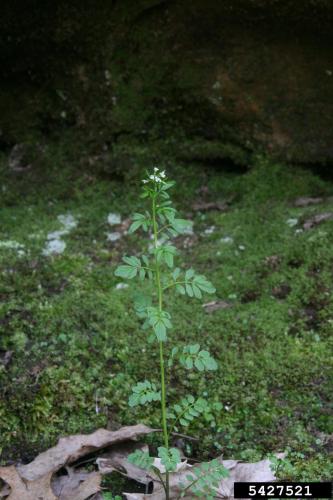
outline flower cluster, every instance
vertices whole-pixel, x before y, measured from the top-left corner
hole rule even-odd
[[[145,184],[151,182],[149,181],[153,181],[157,183],[162,183],[166,177],[165,171],[158,171],[160,170],[156,167],[155,166],[153,174],[149,175],[148,179],[144,179],[142,182]]]

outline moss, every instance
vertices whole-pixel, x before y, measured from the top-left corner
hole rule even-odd
[[[17,0],[12,8],[6,8],[1,21],[6,43],[0,46],[0,55],[4,76],[0,97],[2,124],[1,142],[7,147],[17,142],[42,142],[45,137],[53,137],[70,132],[76,134],[78,143],[92,155],[125,139],[146,144],[172,136],[180,149],[184,141],[198,143],[196,155],[230,155],[232,161],[245,162],[249,151],[267,151],[279,158],[301,162],[328,161],[332,156],[330,141],[332,95],[330,81],[330,32],[327,28],[333,10],[328,2],[264,2],[260,0],[216,3],[197,0],[189,5],[183,2],[144,1],[136,2],[87,2],[83,11],[80,2],[58,2],[50,16],[49,7],[34,1],[27,16]],[[302,43],[295,43],[295,29]],[[321,37],[317,36],[316,26],[320,26]]]
[[[178,182],[174,195],[177,205],[184,214],[193,213],[195,239],[177,241],[187,267],[192,266],[206,274],[217,287],[216,299],[230,302],[232,307],[207,314],[194,301],[168,297],[167,303],[174,320],[174,336],[183,342],[205,336],[205,342],[218,359],[220,368],[217,374],[209,377],[207,398],[223,404],[223,409],[210,419],[198,421],[188,434],[202,437],[199,445],[187,443],[188,453],[201,459],[222,453],[227,458],[259,459],[271,452],[289,449],[292,470],[287,473],[290,478],[329,479],[331,473],[325,436],[332,432],[330,409],[331,349],[333,300],[330,286],[332,274],[332,222],[327,222],[307,232],[298,233],[286,223],[292,217],[301,221],[313,213],[331,210],[332,185],[307,171],[274,163],[263,157],[253,159],[253,169],[241,174],[222,169],[218,170],[189,163],[183,166],[169,159],[167,142],[163,147],[148,152],[136,143],[130,152],[135,166],[125,185],[117,179],[96,177],[88,180],[67,153],[67,144],[50,145],[46,156],[49,166],[47,178],[39,177],[33,169],[18,178],[4,168],[1,174],[5,190],[1,239],[15,240],[25,245],[27,255],[19,257],[15,252],[1,249],[0,258],[2,275],[0,352],[13,351],[10,363],[0,369],[0,416],[2,460],[30,459],[40,450],[54,444],[60,435],[91,431],[100,426],[132,424],[141,421],[159,426],[159,410],[153,407],[149,416],[144,409],[128,412],[127,398],[132,384],[150,374],[153,380],[157,353],[146,344],[146,333],[140,329],[132,309],[131,289],[116,290],[113,271],[123,253],[139,253],[146,243],[143,237],[126,236],[114,244],[106,242],[107,213],[119,211],[124,219],[141,206],[137,193],[141,171],[152,165],[156,154]],[[56,229],[56,216],[71,211],[80,223],[66,239],[67,247],[62,257],[46,258],[41,255],[47,233]],[[205,394],[207,387],[197,375],[186,377],[180,369],[174,368],[170,384],[170,398],[175,402],[181,393]],[[197,190],[207,185],[209,200],[233,199],[228,212],[193,212],[192,203],[202,196]],[[321,195],[327,198],[321,207],[294,208],[291,200],[302,195]],[[276,288],[288,285],[286,295],[276,294]],[[216,226],[211,235],[204,232],[210,226]],[[63,166],[60,177],[57,166],[60,160]],[[96,397],[101,413],[95,411]],[[226,236],[233,239],[228,243],[222,240]]]

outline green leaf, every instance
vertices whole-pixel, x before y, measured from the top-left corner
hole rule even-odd
[[[170,319],[170,314],[165,311],[161,311],[155,307],[147,307],[147,313],[149,324],[152,326],[156,336],[159,341],[167,341],[167,329],[171,328],[172,326]]]
[[[180,363],[187,369],[192,369],[194,365],[199,371],[210,370],[217,370],[218,366],[214,358],[210,355],[209,351],[205,350],[200,350],[200,344],[194,344],[192,345],[184,346],[181,354],[179,358]]]
[[[200,299],[202,298],[202,294],[200,290],[197,286],[193,284],[192,287],[194,295],[196,298]]]
[[[209,500],[213,500],[216,496],[216,492],[213,488],[217,488],[221,481],[229,476],[229,471],[216,459],[209,462],[200,464],[199,466],[193,467],[192,472],[195,477],[189,475],[186,478],[188,482],[187,486],[184,485],[184,490],[186,486],[192,493],[200,498],[204,498]]]
[[[175,287],[177,292],[183,295],[185,295],[186,291],[185,293],[185,289],[183,285],[179,284],[178,283]]]
[[[158,262],[164,262],[168,265],[169,269],[173,267],[173,263],[174,257],[177,252],[177,248],[171,245],[160,245],[156,250],[156,255]]]
[[[126,265],[119,265],[115,271],[115,275],[119,277],[130,279],[134,278],[137,275],[141,268],[141,260],[134,256],[129,257],[125,256],[124,256],[122,260],[124,261]]]
[[[145,231],[147,231],[149,226],[151,225],[151,220],[149,214],[148,215],[148,216],[143,214],[137,213],[136,212],[133,216],[133,222],[129,228],[128,232],[131,233],[135,232],[138,229],[142,226]]]
[[[195,276],[195,272],[192,268],[188,270],[185,273],[185,280],[189,280]]]
[[[189,350],[190,354],[197,354],[199,352],[200,348],[200,344],[192,344],[194,345],[189,345],[188,348],[188,352]]]
[[[170,220],[170,222],[175,231],[179,232],[177,233],[182,233],[192,225],[191,221],[190,221],[183,219],[179,219],[173,218],[175,219]]]
[[[203,275],[196,275],[193,280],[193,284],[203,291],[210,294],[215,293],[216,290],[212,283],[207,280]]]
[[[205,366],[201,359],[200,358],[196,358],[194,362],[195,367],[200,371],[204,371],[205,367]]]
[[[136,277],[137,273],[137,269],[138,268],[127,265],[119,265],[115,271],[115,276],[124,278],[129,279]]]
[[[195,399],[193,395],[189,395],[184,398],[178,403],[172,406],[172,410],[173,414],[177,415],[176,420],[174,426],[176,426],[178,421],[180,425],[185,426],[189,426],[193,420],[202,414],[206,412],[209,407],[208,403],[205,399],[201,398]],[[175,418],[171,417],[169,414],[169,418]]]
[[[181,461],[180,453],[178,449],[174,448],[170,448],[168,449],[164,447],[159,447],[158,450],[158,456],[161,460],[162,466],[163,464],[167,472],[175,472],[177,468],[177,466]]]
[[[159,341],[165,341],[167,340],[166,329],[162,319],[159,319],[153,326],[156,336]]]
[[[147,470],[151,469],[151,466],[152,468],[154,462],[154,458],[149,456],[149,453],[145,452],[141,450],[136,450],[136,451],[128,455],[128,461],[134,465],[142,469]]]
[[[175,185],[175,182],[173,181],[166,181],[162,183],[161,187],[161,191],[165,191],[169,189]]]
[[[129,265],[135,267],[140,267],[141,265],[140,259],[134,256],[129,257],[125,256],[124,256],[122,260]]]
[[[141,268],[140,267],[139,276],[140,280],[144,280],[145,278],[146,273],[145,269]]]
[[[175,269],[172,274],[172,276],[175,282],[176,280],[177,282],[177,279],[179,276],[181,272],[180,268],[175,268]]]
[[[129,406],[134,407],[139,405],[143,405],[148,402],[157,401],[161,401],[161,393],[157,389],[155,384],[145,380],[144,382],[140,382],[136,384],[136,385],[132,387],[132,393],[129,398]]]
[[[134,297],[134,308],[135,310],[137,315],[142,319],[147,318],[147,309],[150,305],[151,307],[151,302],[152,300],[150,296],[147,296],[141,293],[140,294],[136,294]]]

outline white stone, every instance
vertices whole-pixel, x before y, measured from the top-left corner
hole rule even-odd
[[[209,227],[204,230],[204,234],[207,235],[213,234],[215,230],[215,226],[211,226]]]
[[[57,217],[58,221],[65,227],[63,228],[68,230],[68,231],[75,228],[76,227],[78,223],[76,219],[70,214],[62,214]]]
[[[126,283],[118,283],[115,288],[117,289],[115,290],[119,290],[128,288],[130,286]]]
[[[69,230],[65,229],[61,230],[59,230],[51,232],[47,234],[47,240],[53,240],[60,239],[60,237],[69,233]]]
[[[221,239],[220,241],[225,244],[230,244],[234,242],[232,241],[234,241],[232,237],[227,236],[222,238]]]
[[[121,218],[120,214],[114,213],[109,213],[107,219],[108,224],[113,225],[117,225],[121,223]]]
[[[66,247],[66,243],[63,241],[59,239],[56,239],[48,241],[46,246],[42,252],[43,255],[46,256],[54,255],[63,253]]]
[[[107,233],[107,240],[113,242],[119,240],[121,237],[121,233],[117,232],[110,232],[112,233]]]

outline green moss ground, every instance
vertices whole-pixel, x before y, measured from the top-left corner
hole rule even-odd
[[[333,274],[333,220],[307,231],[297,232],[308,215],[333,210],[333,184],[299,168],[269,163],[259,158],[248,173],[232,173],[223,167],[166,164],[169,175],[178,181],[173,196],[182,214],[193,218],[195,237],[181,238],[176,243],[181,251],[184,267],[192,266],[206,275],[217,286],[216,299],[229,301],[233,306],[207,315],[199,301],[170,296],[166,300],[174,322],[173,338],[203,341],[219,360],[219,370],[205,379],[173,368],[170,384],[170,399],[175,402],[181,394],[191,392],[221,403],[223,407],[210,422],[203,418],[185,433],[200,438],[200,445],[187,443],[187,453],[204,458],[223,453],[224,457],[255,460],[272,452],[288,450],[291,466],[280,473],[282,477],[312,480],[329,479],[332,475],[330,456],[332,445],[327,436],[333,432],[331,397],[332,390]],[[124,219],[141,207],[138,191],[142,167],[134,168],[124,179],[83,173],[57,149],[50,151],[47,169],[40,165],[25,174],[8,174],[4,157],[1,164],[2,192],[0,240],[14,240],[25,245],[26,253],[20,257],[15,250],[0,248],[1,283],[0,288],[0,352],[13,351],[10,364],[0,367],[0,445],[3,463],[19,459],[28,460],[66,434],[91,431],[101,426],[114,426],[144,422],[159,426],[159,407],[152,408],[149,419],[145,409],[129,410],[127,400],[132,383],[146,377],[158,380],[157,351],[145,343],[146,336],[131,308],[133,287],[117,291],[114,270],[122,255],[140,253],[146,244],[142,234],[123,237],[115,243],[107,242],[105,232],[114,230],[105,222],[109,212],[119,212]],[[64,240],[68,243],[64,254],[53,258],[41,256],[48,231],[58,230],[57,216],[69,212],[78,218],[79,224]],[[208,201],[233,198],[228,212],[193,212],[191,204],[203,196],[197,191],[203,185],[209,188]],[[295,208],[292,202],[297,196],[326,196],[321,205]],[[298,224],[291,228],[286,221],[298,218]],[[96,394],[101,411],[98,415],[95,410]],[[233,238],[232,244],[220,240],[226,237]],[[216,227],[210,235],[204,231],[212,226]]]

